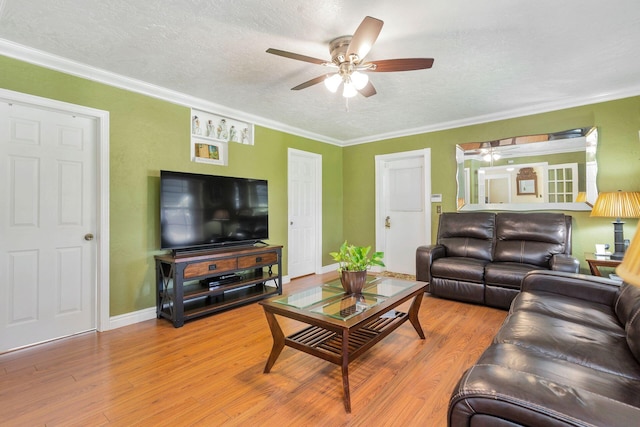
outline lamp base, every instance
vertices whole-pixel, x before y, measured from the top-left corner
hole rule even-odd
[[[625,254],[624,253],[614,252],[614,253],[610,255],[610,259],[613,260],[622,260]]]
[[[611,223],[614,225],[614,253],[609,257],[614,260],[620,260],[624,258],[625,249],[623,233],[623,227],[624,223],[618,217],[617,220]]]

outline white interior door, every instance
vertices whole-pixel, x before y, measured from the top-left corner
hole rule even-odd
[[[492,175],[486,177],[485,184],[486,197],[487,197],[489,203],[511,203],[511,192],[510,177],[507,175]]]
[[[288,276],[292,278],[314,273],[318,270],[321,258],[321,177],[322,157],[317,154],[293,149],[289,149],[288,156],[288,213],[289,217],[288,238]]]
[[[384,156],[376,156],[377,194],[377,231],[376,242],[378,250],[384,251],[384,259],[386,270],[398,273],[415,274],[415,252],[418,246],[430,243],[431,238],[430,233],[430,154],[429,150],[419,150],[417,151]]]
[[[96,232],[96,153],[97,128],[96,119],[30,106],[2,102],[0,106],[0,162],[2,174],[0,181],[0,299],[0,352],[89,330],[96,328],[96,244],[93,236]]]

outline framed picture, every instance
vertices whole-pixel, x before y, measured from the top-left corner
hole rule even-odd
[[[204,163],[220,165],[226,165],[227,151],[227,146],[225,142],[208,141],[193,139],[192,144],[192,161],[200,163]]]
[[[530,167],[525,168],[521,168],[516,177],[517,185],[517,195],[537,195],[537,175],[535,171]]]

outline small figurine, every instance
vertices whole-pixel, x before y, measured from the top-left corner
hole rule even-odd
[[[227,140],[228,138],[228,132],[226,122],[225,118],[221,119],[217,128],[217,138],[220,139]]]
[[[229,140],[235,142],[237,142],[237,133],[235,128],[236,127],[232,125],[229,132],[230,133],[230,137]]]
[[[192,133],[194,134],[199,135],[201,134],[200,123],[198,116],[193,116],[192,121]]]
[[[212,120],[208,120],[207,125],[207,136],[210,137],[214,138],[215,136],[215,125],[214,125]]]
[[[249,131],[247,127],[246,127],[242,130],[241,135],[241,142],[244,144],[248,144],[249,140]]]

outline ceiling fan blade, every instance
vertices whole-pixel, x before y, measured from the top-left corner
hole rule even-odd
[[[357,63],[359,63],[369,52],[378,37],[383,25],[383,21],[369,16],[366,16],[354,33],[347,51],[347,59],[354,53],[358,58]]]
[[[327,78],[336,73],[332,73],[330,74],[326,74],[312,79],[298,85],[290,89],[293,90],[300,90],[314,85],[322,82]]]
[[[359,90],[359,93],[366,97],[369,97],[374,95],[377,93],[374,87],[370,81],[369,81],[365,87],[363,89]]]
[[[327,61],[320,59],[307,56],[286,51],[275,49],[270,48],[265,51],[268,53],[292,59],[297,60],[308,62],[316,64],[323,65],[327,63]]]
[[[394,59],[373,61],[371,62],[376,66],[368,71],[381,72],[386,72],[407,71],[425,69],[431,68],[435,59],[432,58],[407,58],[403,59]]]

